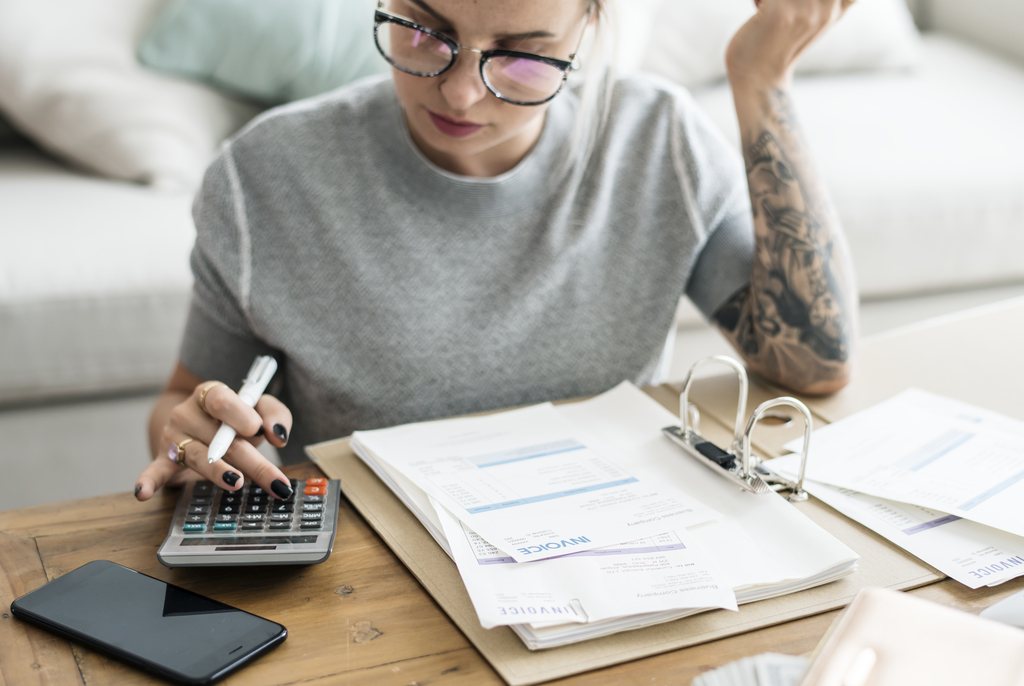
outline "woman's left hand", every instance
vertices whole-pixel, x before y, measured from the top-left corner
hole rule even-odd
[[[854,0],[754,0],[758,7],[757,12],[737,32],[726,50],[726,64],[730,81],[773,86],[778,86],[788,82],[797,59],[816,38],[841,17]]]

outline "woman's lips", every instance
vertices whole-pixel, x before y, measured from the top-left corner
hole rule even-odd
[[[432,111],[428,111],[429,116],[435,127],[442,133],[449,136],[460,138],[468,136],[483,128],[483,125],[449,119]]]

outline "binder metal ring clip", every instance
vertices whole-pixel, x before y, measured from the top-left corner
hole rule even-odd
[[[680,396],[680,425],[662,428],[663,433],[686,453],[728,480],[753,493],[784,492],[790,501],[802,501],[808,498],[803,486],[813,424],[810,412],[804,403],[793,397],[785,396],[763,402],[754,411],[744,425],[744,419],[749,385],[746,371],[742,365],[732,357],[721,355],[702,359],[691,366],[684,382]],[[699,434],[699,411],[689,404],[689,393],[698,367],[712,362],[724,364],[732,369],[738,377],[739,393],[732,444],[725,450]],[[778,476],[761,466],[763,459],[753,454],[751,446],[751,437],[757,424],[775,409],[784,406],[793,408],[801,414],[804,420],[804,433],[799,475],[796,482]]]

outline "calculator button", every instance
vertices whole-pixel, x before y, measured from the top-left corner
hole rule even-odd
[[[264,527],[264,523],[261,521],[257,522],[242,522],[240,528],[243,530],[262,530]]]
[[[323,502],[324,497],[321,495],[306,495],[302,498],[305,503],[319,503]]]
[[[226,493],[221,497],[220,502],[222,504],[241,504],[241,496],[237,494],[233,493]]]
[[[214,522],[233,522],[237,520],[237,515],[229,514],[219,514],[215,516]]]
[[[187,515],[185,521],[188,523],[206,523],[206,515]]]
[[[199,497],[193,497],[190,504],[197,506],[207,506],[211,504],[212,500],[209,496],[203,496]]]
[[[243,507],[243,512],[248,513],[263,513],[266,509],[266,505],[256,504],[248,504]]]
[[[321,523],[318,519],[318,521],[303,521],[300,528],[304,530],[311,529],[318,529],[321,527]]]
[[[208,482],[198,482],[194,487],[192,492],[194,496],[195,495],[211,494],[213,491],[213,487],[212,483]]]
[[[218,512],[220,514],[237,514],[239,510],[239,506],[230,504],[226,505],[223,504],[219,507]]]
[[[241,516],[243,522],[260,522],[264,521],[264,515],[261,513],[246,513]]]
[[[304,503],[302,507],[303,512],[318,512],[323,510],[323,503]]]
[[[318,520],[322,519],[322,512],[302,512],[302,518],[304,521],[313,520]]]
[[[282,521],[273,521],[269,523],[269,528],[273,530],[282,529],[291,529],[291,522],[289,521],[286,522]]]
[[[291,513],[284,512],[286,513],[271,513],[269,516],[271,521],[281,522],[284,521],[291,521],[292,516]]]
[[[189,506],[188,511],[188,515],[204,515],[208,514],[209,510],[208,506]]]
[[[227,531],[236,529],[236,523],[232,521],[233,522],[216,522],[213,527],[215,531]]]
[[[312,478],[305,481],[306,485],[311,486],[326,487],[327,483],[327,479],[323,478]]]
[[[294,507],[293,503],[285,502],[280,502],[272,505],[271,508],[271,512],[276,513],[289,513],[293,511]]]
[[[184,532],[187,533],[204,532],[206,528],[205,524],[199,523],[187,523],[182,526]]]
[[[306,496],[314,495],[318,495],[320,496],[324,495],[326,490],[325,487],[315,486],[306,486],[303,492]]]
[[[254,496],[261,496],[267,494],[261,487],[257,486],[252,486],[249,492]]]

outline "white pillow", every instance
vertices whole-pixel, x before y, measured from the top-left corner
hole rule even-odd
[[[643,69],[654,72],[690,88],[724,79],[726,75],[724,60],[725,51],[734,33],[757,11],[753,0],[664,0],[651,35],[650,45],[641,63]],[[828,29],[801,57],[796,69],[798,73],[833,72],[914,67],[919,57],[920,37],[904,0],[858,0],[837,23]]]
[[[221,141],[257,112],[253,106],[233,101],[202,85],[152,72],[136,63],[136,44],[163,4],[163,0],[0,0],[0,111],[25,134],[47,150],[101,174],[171,189],[192,189]]]

